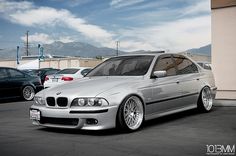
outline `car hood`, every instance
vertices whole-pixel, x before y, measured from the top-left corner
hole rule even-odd
[[[123,77],[113,76],[107,77],[103,76],[105,77],[97,77],[85,78],[77,80],[71,82],[56,86],[56,87],[49,88],[45,90],[45,94],[55,96],[53,95],[60,94],[60,96],[70,96],[72,95],[77,96],[90,97],[94,97],[101,93],[102,93],[116,87],[125,86],[140,82],[143,78],[142,76],[138,77],[140,76],[132,77],[134,76],[121,76]]]

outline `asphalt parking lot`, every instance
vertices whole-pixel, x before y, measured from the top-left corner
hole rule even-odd
[[[110,130],[98,131],[66,130],[62,129],[50,129],[34,126],[29,119],[29,108],[32,102],[13,102],[4,103],[0,103],[0,155],[5,156],[22,155],[57,156],[74,155],[78,156],[95,155],[113,155],[133,155],[137,156],[156,155],[189,155],[187,156],[195,155],[206,155],[206,145],[215,144],[231,145],[236,144],[236,107],[214,107],[210,113],[202,113],[200,114],[195,110],[188,111],[181,113],[152,120],[145,123],[142,129],[136,132],[127,134],[120,132],[114,129]]]

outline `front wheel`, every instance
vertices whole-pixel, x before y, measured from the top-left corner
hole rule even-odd
[[[200,94],[198,101],[198,109],[201,111],[205,112],[209,112],[211,109],[213,105],[213,100],[210,88],[206,86],[206,87],[203,88]]]
[[[133,131],[137,130],[141,125],[144,119],[144,112],[143,105],[140,99],[136,96],[131,96],[127,98],[126,98],[122,103],[118,111],[117,121],[118,127],[124,130]]]
[[[35,90],[34,89],[32,86],[25,86],[22,90],[22,95],[23,99],[29,101],[33,99],[35,94]]]

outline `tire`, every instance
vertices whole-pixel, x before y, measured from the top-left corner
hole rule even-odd
[[[35,95],[35,91],[33,87],[29,85],[25,86],[22,90],[22,95],[23,99],[29,101],[33,99]]]
[[[119,108],[117,116],[117,128],[127,131],[134,131],[138,129],[139,129],[143,122],[144,118],[144,110],[142,101],[136,96],[129,96],[131,97],[127,97],[122,103]]]
[[[205,86],[201,91],[198,101],[198,109],[202,112],[209,112],[211,109],[213,105],[213,100],[210,88],[207,86]]]

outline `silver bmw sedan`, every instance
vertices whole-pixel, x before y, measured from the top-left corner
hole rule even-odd
[[[36,94],[33,104],[30,109],[30,116],[34,125],[38,125],[47,127],[80,129],[93,130],[107,129],[116,127],[128,131],[134,131],[140,128],[143,122],[154,118],[195,108],[208,113],[212,107],[216,92],[216,88],[213,75],[210,70],[205,70],[196,63],[187,57],[179,54],[161,53],[149,53],[147,54],[136,54],[114,57],[107,60],[100,64],[87,74],[85,78],[58,86],[46,89]]]

